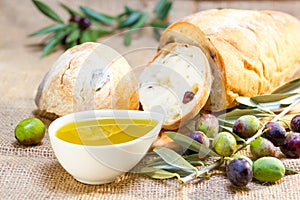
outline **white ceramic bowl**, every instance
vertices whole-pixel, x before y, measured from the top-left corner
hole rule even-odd
[[[50,139],[51,145],[58,160],[64,169],[80,182],[94,185],[112,182],[116,177],[130,170],[144,157],[151,145],[157,137],[160,131],[164,118],[162,114],[152,112],[125,110],[94,110],[92,111],[85,111],[66,115],[57,119],[50,124],[48,131]],[[57,130],[64,125],[76,121],[80,121],[88,119],[100,119],[102,118],[119,118],[142,119],[148,119],[157,120],[158,124],[149,132],[143,136],[131,141],[119,144],[115,144],[103,146],[88,146],[70,143],[59,139],[56,135]]]

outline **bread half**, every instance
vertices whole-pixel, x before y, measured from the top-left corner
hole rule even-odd
[[[165,115],[165,120],[163,128],[169,130],[174,130],[185,124],[190,119],[196,115],[206,103],[209,95],[212,82],[212,77],[208,61],[201,49],[193,45],[170,43],[162,48],[151,62],[141,74],[139,84],[139,97],[143,110],[160,112]]]
[[[131,68],[125,59],[113,49],[105,45],[98,43],[93,43],[89,42],[74,47],[63,53],[46,74],[38,89],[35,100],[38,109],[60,116],[78,111],[96,109],[138,109],[139,105],[136,82],[132,72]]]
[[[160,42],[159,49],[163,49],[166,44],[174,42],[198,46],[206,55],[210,64],[214,78],[209,101],[205,107],[213,111],[218,111],[235,106],[235,99],[240,96],[252,96],[264,94],[271,92],[278,86],[291,79],[300,67],[300,21],[294,17],[288,14],[276,11],[268,11],[225,9],[211,9],[188,16],[170,25],[162,35]]]

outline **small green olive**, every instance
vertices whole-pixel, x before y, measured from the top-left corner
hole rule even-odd
[[[223,156],[228,156],[232,155],[232,154],[236,148],[237,144],[235,139],[233,135],[231,133],[227,132],[221,132],[214,138],[213,143],[214,150],[220,155]]]
[[[285,174],[285,167],[282,162],[282,161],[277,158],[273,157],[264,157],[257,159],[253,164],[253,174],[254,178],[261,182],[275,182],[281,179]]]
[[[36,145],[40,143],[43,138],[45,134],[45,127],[44,123],[40,120],[36,118],[28,118],[19,122],[15,129],[15,137],[20,144],[27,145]]]
[[[258,138],[251,142],[250,145],[250,150],[252,154],[255,159],[266,156],[270,156],[274,157],[276,155],[276,151],[275,147],[272,142],[267,139],[262,137],[258,137]]]

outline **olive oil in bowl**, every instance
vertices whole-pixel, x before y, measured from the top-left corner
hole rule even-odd
[[[143,136],[153,129],[158,123],[158,121],[149,119],[137,119],[115,118],[103,118],[99,119],[79,121],[75,121],[67,124],[58,129],[55,135],[60,139],[70,143],[89,146],[102,146],[114,144],[118,144],[128,142]]]

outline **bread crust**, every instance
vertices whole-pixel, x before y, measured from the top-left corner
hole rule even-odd
[[[114,50],[109,47],[99,43],[88,42],[74,47],[68,50],[54,63],[45,76],[38,89],[35,100],[38,109],[60,116],[78,111],[92,109],[138,109],[139,103],[135,79],[131,72],[131,68],[125,59]]]
[[[235,99],[240,96],[253,96],[268,93],[275,89],[278,86],[291,79],[300,66],[300,24],[299,20],[285,13],[265,10],[263,11],[245,10],[225,9],[213,9],[197,13],[187,17],[169,26],[162,35],[159,47],[160,48],[171,42],[187,43],[199,46],[206,54],[210,62],[214,79],[209,102],[205,107],[214,111],[218,111],[235,106]]]

